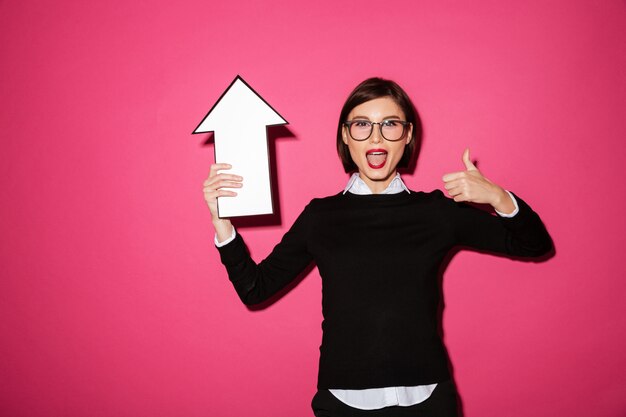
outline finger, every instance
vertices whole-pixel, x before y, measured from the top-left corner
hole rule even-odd
[[[463,187],[458,186],[448,189],[447,190],[448,195],[454,199],[456,201],[467,201],[468,197]]]
[[[243,177],[231,174],[218,174],[212,177],[211,177],[204,181],[203,186],[209,186],[209,187],[217,183],[222,181],[241,182],[243,181]]]
[[[204,194],[205,198],[207,201],[215,199],[218,197],[229,196],[236,196],[238,192],[221,189],[219,190],[215,190],[205,191]]]
[[[236,182],[240,182],[243,181],[243,177],[233,174],[227,174],[221,173],[210,177],[204,181],[203,186],[209,186],[214,182],[218,181],[227,180]]]
[[[466,188],[462,185],[458,185],[447,188],[446,189],[449,195],[453,197],[459,195],[463,194],[467,197],[468,194]]]
[[[206,185],[203,189],[205,191],[209,191],[216,190],[224,188],[240,188],[244,185],[243,184],[239,182],[224,181],[220,181],[218,182],[214,182],[216,183]]]
[[[472,171],[477,170],[477,167],[471,162],[470,157],[470,152],[469,148],[466,148],[463,154],[463,155],[462,159],[467,171]]]
[[[449,196],[451,197],[455,197],[461,194],[462,194],[462,190],[458,188],[455,188],[447,190]]]
[[[454,181],[445,182],[444,184],[444,188],[449,191],[460,186],[460,184],[458,180],[454,180]]]
[[[232,167],[233,166],[227,163],[216,163],[211,165],[209,175],[210,177],[216,175],[217,171],[220,170],[224,170],[231,169]]]
[[[217,191],[218,195],[216,196],[220,197],[229,196],[236,196],[238,195],[237,192],[233,191],[225,190],[219,190]]]
[[[446,182],[452,181],[463,177],[466,175],[465,171],[459,171],[461,172],[456,172],[445,174],[442,178],[443,181]]]
[[[468,190],[468,185],[466,181],[462,179],[453,181],[444,184],[444,188],[449,191],[455,189],[461,190],[461,192],[466,192],[467,188]]]

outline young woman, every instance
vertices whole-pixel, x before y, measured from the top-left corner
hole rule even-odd
[[[323,335],[320,351],[318,390],[311,403],[315,416],[457,416],[457,394],[448,369],[445,349],[438,331],[439,277],[440,266],[451,249],[459,245],[516,256],[537,257],[551,250],[551,240],[537,214],[521,199],[485,178],[470,161],[468,150],[462,155],[466,170],[444,175],[444,186],[452,200],[438,190],[427,193],[408,190],[396,170],[406,167],[414,156],[420,124],[415,109],[406,93],[393,81],[371,78],[358,85],[348,98],[342,109],[337,130],[337,149],[346,172],[354,172],[344,190],[332,196],[312,200],[266,259],[257,264],[250,257],[241,236],[234,229],[230,221],[217,216],[216,199],[236,196],[236,192],[223,189],[242,187],[242,178],[234,174],[219,172],[230,169],[229,164],[213,164],[203,192],[216,230],[215,243],[237,293],[245,304],[257,304],[269,298],[292,280],[313,261],[318,267],[323,287]],[[499,215],[493,215],[461,202],[490,204]]]

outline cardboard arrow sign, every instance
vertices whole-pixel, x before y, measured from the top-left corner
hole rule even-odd
[[[252,215],[269,214],[273,213],[270,177],[269,156],[267,138],[267,126],[272,126],[288,124],[272,107],[238,75],[198,126],[193,133],[214,132],[215,163],[228,163],[233,167],[227,172],[243,176],[243,187],[227,189],[239,193],[234,197],[218,197],[218,214],[220,218]]]

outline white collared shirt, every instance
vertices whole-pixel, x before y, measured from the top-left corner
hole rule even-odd
[[[360,177],[358,173],[354,173],[350,178],[343,192],[344,195],[347,192],[360,195],[369,195],[373,193],[369,187]],[[395,194],[404,191],[410,194],[410,190],[406,186],[402,180],[398,172],[387,187],[379,194]]]

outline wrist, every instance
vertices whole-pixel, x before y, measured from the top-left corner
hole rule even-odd
[[[223,219],[217,218],[212,220],[213,227],[214,227],[216,231],[230,231],[232,227],[232,222],[228,219]]]
[[[231,222],[227,219],[223,219],[216,216],[215,216],[210,220],[212,220],[212,224],[216,227],[219,227]]]
[[[213,225],[215,229],[217,239],[216,242],[223,242],[227,239],[231,238],[234,229],[230,220],[226,219],[217,219],[213,221]]]
[[[498,190],[495,196],[494,200],[491,205],[497,211],[503,213],[512,213],[515,209],[515,205],[511,199],[510,195],[501,187],[497,186]]]

